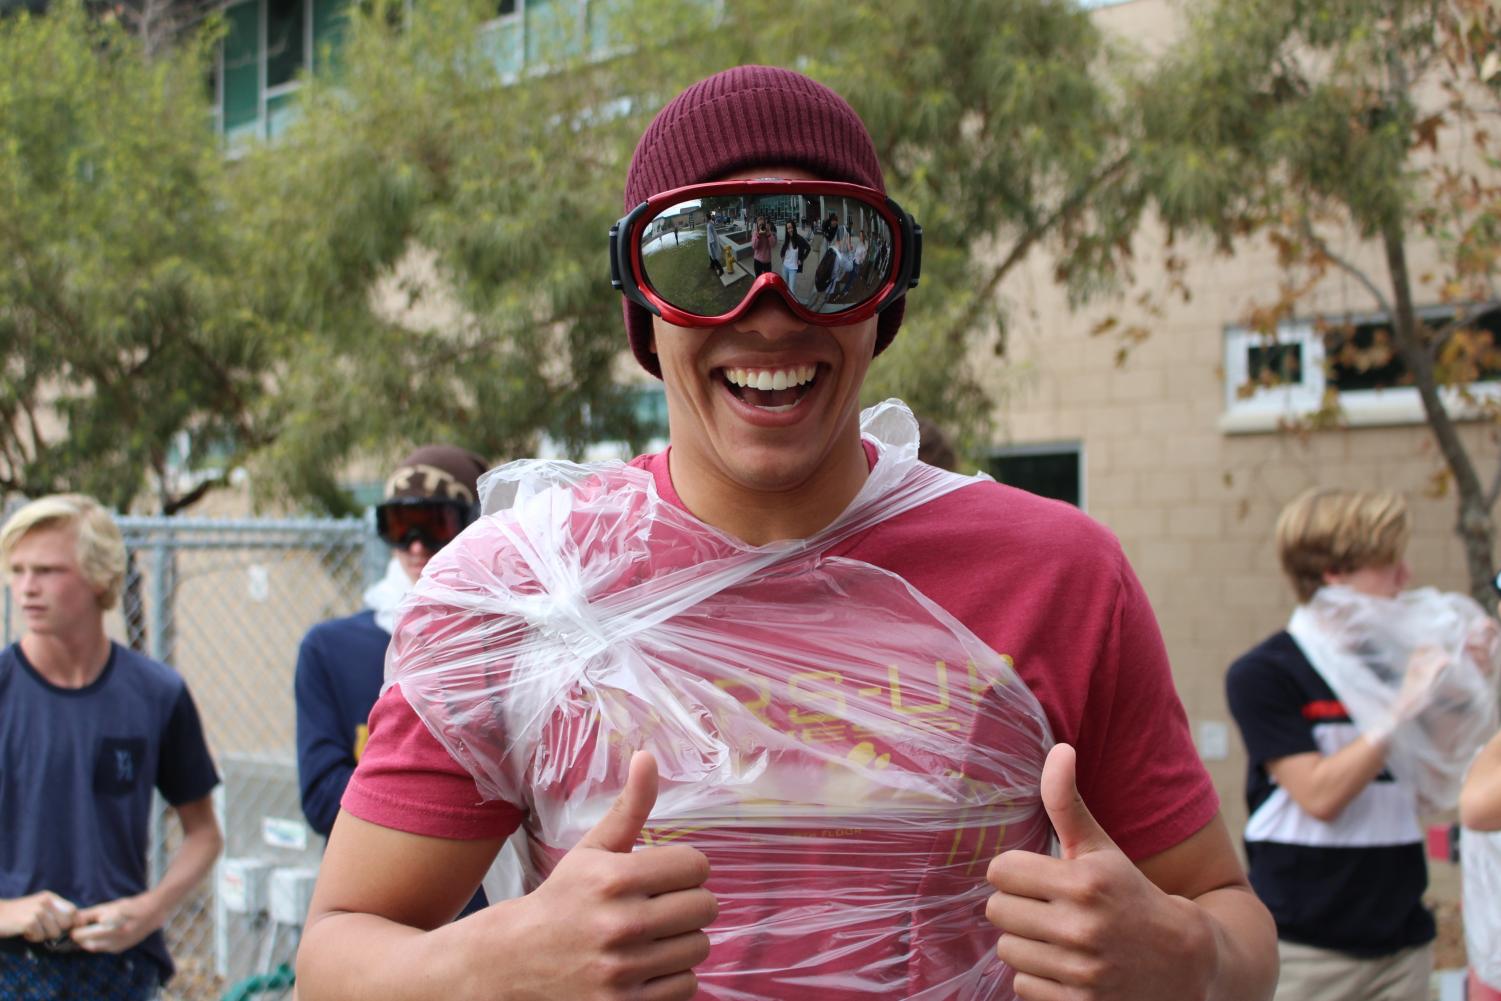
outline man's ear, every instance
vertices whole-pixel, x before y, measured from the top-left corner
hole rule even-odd
[[[1324,585],[1337,585],[1344,581],[1346,574],[1332,570],[1325,570],[1322,574],[1322,580]]]

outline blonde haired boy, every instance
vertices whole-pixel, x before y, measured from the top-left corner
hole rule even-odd
[[[1422,1001],[1427,998],[1435,925],[1421,899],[1427,883],[1416,791],[1386,768],[1391,731],[1362,733],[1314,661],[1318,659],[1284,628],[1233,662],[1227,678],[1227,700],[1243,737],[1248,756],[1246,849],[1251,883],[1277,920],[1281,973],[1275,1001]],[[1412,576],[1403,556],[1411,529],[1404,499],[1393,493],[1314,488],[1294,499],[1281,513],[1274,531],[1279,560],[1303,607],[1326,587],[1342,587],[1373,598],[1396,599]],[[1423,709],[1423,692],[1416,692],[1394,714],[1390,727],[1400,726]]]
[[[119,601],[127,559],[121,534],[108,513],[93,498],[73,494],[45,497],[22,507],[0,530],[0,556],[26,631],[21,640],[0,652],[0,996],[46,1001],[70,998],[150,1000],[174,970],[160,930],[173,909],[208,872],[223,845],[209,794],[218,781],[195,706],[182,679],[171,668],[109,641],[103,615]],[[183,839],[160,881],[148,887],[147,852],[153,787],[173,806],[183,829]]]

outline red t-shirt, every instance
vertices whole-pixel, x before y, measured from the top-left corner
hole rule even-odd
[[[1130,857],[1140,860],[1179,843],[1210,821],[1219,804],[1192,744],[1151,609],[1114,536],[1073,508],[993,483],[977,482],[885,521],[834,546],[825,558],[858,561],[896,574],[1005,658],[1041,704],[1055,739],[1076,745],[1080,792],[1098,820]],[[731,863],[715,867],[709,886],[721,900],[721,918],[710,931],[716,945],[699,973],[704,998],[816,996],[821,1001],[881,994],[914,998],[1009,997],[1009,976],[988,958],[996,934],[983,920],[984,866],[999,847],[1043,847],[1037,831],[980,826],[958,817],[946,830],[825,829],[800,842],[787,831],[745,830],[656,831],[657,840],[680,839]],[[526,804],[482,799],[473,777],[448,753],[393,685],[371,712],[369,743],[342,807],[373,824],[448,839],[504,837],[524,821]],[[818,906],[830,896],[849,896],[853,880],[870,896],[870,927],[819,931]],[[651,473],[661,497],[681,508],[662,453],[633,463]],[[860,735],[838,733],[825,712],[801,739],[833,741],[842,754]],[[533,846],[544,874],[567,845]],[[850,693],[874,679],[850,675],[832,681]],[[989,781],[983,766],[959,765],[967,781]],[[952,761],[933,761],[934,773],[956,774]],[[843,852],[833,864],[824,859],[842,839]],[[974,719],[966,716],[969,737],[977,742]],[[822,708],[842,693],[826,689]],[[899,763],[907,771],[923,766],[908,759]]]

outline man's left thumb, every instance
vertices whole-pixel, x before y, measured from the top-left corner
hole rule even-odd
[[[1103,850],[1115,850],[1114,842],[1095,820],[1080,796],[1076,782],[1076,751],[1070,744],[1057,744],[1050,751],[1044,765],[1040,785],[1041,799],[1058,837],[1062,858],[1072,859]]]

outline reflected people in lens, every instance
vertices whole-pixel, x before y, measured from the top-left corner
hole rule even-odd
[[[819,313],[838,313],[863,303],[884,284],[891,257],[891,232],[888,222],[870,205],[844,195],[780,192],[690,196],[661,210],[640,233],[640,247],[645,272],[655,288],[684,310],[705,316],[721,315],[743,300],[746,284],[764,274],[778,274],[798,303]]]

